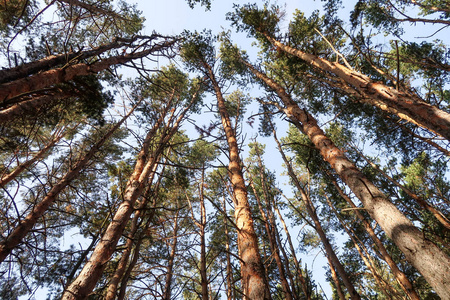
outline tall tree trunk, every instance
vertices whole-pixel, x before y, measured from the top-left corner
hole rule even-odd
[[[174,222],[173,237],[170,254],[169,255],[168,264],[166,268],[166,274],[165,285],[162,298],[164,300],[171,300],[171,290],[173,274],[174,262],[176,254],[177,248],[178,236],[177,238],[178,232],[178,225],[179,210],[177,210],[175,216]],[[177,205],[178,207],[178,202]]]
[[[271,253],[275,259],[276,264],[279,272],[279,277],[284,294],[284,299],[291,300],[293,299],[291,291],[286,277],[284,267],[280,255],[279,249],[273,233],[274,228],[270,226],[271,223],[262,206],[261,200],[255,187],[252,178],[250,178],[249,181],[252,188],[254,192],[255,197],[257,201],[260,212],[263,219],[264,224],[267,236],[268,236]]]
[[[445,138],[450,141],[450,114],[434,106],[427,103],[416,95],[406,92],[402,92],[378,82],[372,81],[369,77],[340,64],[337,62],[331,62],[319,57],[288,46],[275,39],[266,32],[261,33],[276,47],[292,55],[296,56],[319,69],[334,74],[345,81],[349,85],[365,97],[358,97],[359,101],[370,104],[424,128]]]
[[[193,104],[196,98],[196,94],[194,94],[189,105],[180,114],[173,125],[165,131],[163,137],[158,141],[156,149],[153,152],[151,157],[147,159],[151,141],[154,137],[157,130],[162,123],[165,115],[170,106],[166,106],[165,110],[157,122],[147,134],[140,152],[137,159],[134,170],[128,182],[122,202],[116,212],[104,235],[96,247],[91,257],[81,272],[71,285],[66,289],[62,297],[63,300],[86,299],[92,291],[100,278],[114,250],[133,211],[136,200],[141,195],[151,171],[161,156],[164,149],[170,140],[177,131],[181,122],[187,112]],[[173,121],[174,115],[174,109],[167,124],[169,124]]]
[[[333,265],[337,270],[342,280],[350,295],[351,299],[361,299],[353,284],[350,280],[346,271],[338,258],[323,229],[319,219],[317,215],[316,210],[309,196],[300,183],[294,171],[290,162],[285,155],[280,143],[276,137],[275,129],[273,130],[274,138],[278,146],[279,151],[288,170],[288,173],[295,185],[297,189],[300,193],[308,213],[313,221],[314,225],[314,228],[319,236],[323,245],[328,258],[329,258]]]
[[[130,231],[127,237],[127,240],[125,244],[125,248],[120,259],[113,276],[108,286],[106,294],[104,300],[114,300],[116,297],[117,290],[120,282],[126,270],[129,258],[136,240],[140,239],[135,235],[139,227],[139,222],[144,214],[144,210],[148,202],[149,197],[143,197],[143,198],[132,219]],[[149,178],[147,188],[150,192],[151,187],[158,164],[155,164]],[[152,218],[152,214],[154,214],[154,210],[151,210],[149,218]],[[148,194],[147,192],[144,194]]]
[[[275,259],[279,272],[280,279],[283,290],[285,294],[284,298],[289,300],[293,299],[293,294],[287,280],[286,274],[281,257],[279,248],[281,247],[276,238],[277,233],[277,228],[272,208],[271,200],[269,197],[269,191],[266,183],[265,174],[265,168],[261,158],[261,154],[259,146],[254,147],[258,164],[259,174],[262,189],[266,206],[267,216],[264,211],[261,203],[260,198],[254,185],[253,179],[250,177],[250,185],[251,185],[258,203],[259,208],[264,220],[265,226],[269,240],[271,251]]]
[[[448,218],[440,211],[434,207],[429,204],[426,200],[420,197],[409,189],[395,180],[386,173],[354,147],[353,147],[363,159],[365,159],[372,167],[383,175],[387,179],[396,186],[398,187],[410,197],[415,200],[418,204],[428,211],[448,230],[450,230],[450,222]]]
[[[366,266],[371,273],[376,283],[379,288],[387,298],[392,299],[391,293],[396,296],[399,293],[388,284],[384,284],[383,280],[375,268],[376,266],[372,263],[374,262],[370,259],[370,255],[367,250],[361,242],[361,246],[360,246],[353,230],[349,229],[346,223],[342,219],[336,210],[334,206],[330,200],[327,195],[325,195],[328,205],[332,210],[336,217],[338,218],[339,222],[351,240],[358,253]],[[365,253],[363,253],[362,247],[364,247]]]
[[[295,249],[289,232],[285,222],[276,204],[275,203],[274,208],[283,226],[287,239],[291,253],[297,272],[296,273],[297,276],[305,296],[307,300],[311,300],[311,295],[306,282],[305,278],[304,278],[302,273],[302,269],[298,260],[295,253]]]
[[[0,264],[7,256],[22,240],[33,227],[39,219],[46,211],[55,200],[60,192],[64,190],[71,181],[77,177],[80,172],[90,161],[94,155],[98,152],[100,148],[125,121],[132,113],[137,106],[134,106],[126,116],[125,116],[116,124],[95,144],[91,148],[77,163],[68,173],[66,173],[58,183],[54,185],[44,198],[39,203],[34,206],[32,210],[7,237],[4,241],[0,243]]]
[[[202,292],[202,299],[205,300],[209,299],[208,292],[208,284],[209,284],[207,276],[207,272],[206,249],[206,234],[205,230],[206,224],[206,211],[204,199],[204,183],[205,167],[203,166],[202,172],[202,176],[200,186],[200,208],[201,212],[200,217],[200,248],[201,246],[200,253],[200,269]]]
[[[142,58],[156,52],[165,50],[171,47],[177,40],[173,40],[157,44],[145,50],[117,56],[110,57],[90,64],[82,63],[75,64],[46,71],[20,79],[0,85],[0,104],[14,97],[61,83],[69,81],[78,76],[94,74],[107,69],[112,66],[125,63],[133,60]]]
[[[230,241],[228,229],[228,220],[226,216],[223,216],[225,233],[225,239],[226,261],[226,290],[227,300],[229,300],[233,299],[232,295],[234,295],[234,286],[232,282],[232,269],[231,265],[230,248]],[[226,201],[225,197],[223,197],[223,210],[224,214],[227,214]],[[234,299],[236,299],[235,296]]]
[[[404,273],[400,270],[387,251],[387,250],[381,240],[378,238],[370,224],[358,210],[356,206],[351,199],[340,187],[336,181],[331,174],[326,174],[335,187],[340,195],[354,210],[353,210],[358,219],[362,222],[363,226],[370,237],[375,244],[384,261],[388,264],[397,281],[404,291],[409,298],[413,300],[421,300],[417,293],[414,289],[411,283]]]
[[[261,299],[271,299],[268,283],[265,278],[265,274],[264,265],[261,259],[258,246],[258,240],[255,232],[245,183],[242,171],[242,164],[239,155],[239,149],[235,132],[231,124],[230,119],[221,90],[211,67],[205,63],[204,67],[212,84],[217,100],[218,107],[226,137],[229,149],[229,162],[228,171],[231,179],[233,194],[235,201],[235,218],[238,229],[238,241],[239,255],[241,259],[241,265],[242,285],[244,293],[244,299],[258,300]]]
[[[336,291],[340,300],[346,300],[346,298],[342,290],[342,288],[340,284],[339,279],[337,275],[336,271],[331,260],[328,256],[326,256],[328,263],[330,267],[331,277],[332,275],[332,280],[334,281],[336,289]]]
[[[406,259],[424,276],[427,281],[435,290],[441,298],[450,299],[450,263],[450,258],[435,245],[426,239],[419,229],[415,227],[409,219],[393,204],[389,200],[352,162],[348,160],[343,151],[336,147],[317,124],[316,119],[299,107],[286,92],[284,88],[248,63],[243,61],[254,74],[276,92],[285,105],[285,113],[303,133],[307,135],[314,145],[320,152],[322,156],[331,166],[363,204],[368,213],[377,221],[380,226],[405,255]]]

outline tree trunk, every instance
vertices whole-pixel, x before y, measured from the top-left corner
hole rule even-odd
[[[274,208],[278,215],[283,226],[287,239],[290,249],[291,253],[297,272],[298,281],[299,281],[305,296],[307,300],[311,300],[311,295],[308,289],[308,287],[302,273],[302,269],[298,260],[295,253],[295,249],[289,232],[285,222],[277,206],[278,205],[274,205]]]
[[[178,223],[179,211],[177,210],[174,221],[173,238],[170,255],[169,254],[168,264],[166,270],[166,277],[164,290],[162,299],[165,300],[171,300],[171,290],[173,274],[174,261],[175,259],[177,249],[177,245],[178,237],[177,239],[178,231]]]
[[[0,264],[7,256],[22,240],[33,227],[37,221],[46,211],[55,200],[60,192],[64,190],[71,181],[77,177],[79,173],[90,161],[94,155],[98,152],[100,148],[133,112],[136,107],[135,105],[126,116],[125,116],[116,124],[87,152],[83,158],[79,160],[75,166],[67,173],[63,177],[57,184],[52,187],[43,200],[36,204],[33,209],[7,237],[4,241],[0,243]]]
[[[47,145],[37,152],[35,156],[16,167],[13,171],[5,175],[1,176],[0,181],[0,187],[2,188],[11,181],[15,179],[18,175],[28,168],[37,161],[43,158],[49,150],[65,136],[65,130],[61,130],[60,132],[57,132],[53,138]]]
[[[348,160],[343,151],[336,147],[332,141],[326,136],[313,117],[295,103],[281,86],[256,69],[247,62],[243,61],[255,75],[263,81],[276,92],[285,105],[285,113],[299,128],[303,133],[307,135],[314,145],[320,152],[323,158],[327,161],[363,204],[368,213],[377,221],[380,226],[405,255],[406,259],[421,273],[442,299],[450,299],[450,263],[450,258],[434,244],[425,239],[420,230],[413,225],[411,221],[402,214],[377,187],[362,174],[353,163]]]
[[[127,268],[128,261],[132,251],[135,241],[140,238],[135,235],[139,227],[139,221],[144,214],[144,209],[147,204],[149,197],[143,197],[143,199],[136,211],[131,223],[130,233],[128,234],[127,239],[124,250],[115,271],[113,276],[110,282],[106,293],[105,300],[114,300],[116,297],[117,290],[120,282]],[[147,188],[150,190],[158,164],[155,164],[151,172],[149,181]],[[152,218],[152,214],[155,210],[151,210],[150,218]]]
[[[388,264],[397,281],[404,291],[409,298],[413,300],[421,300],[417,293],[414,289],[411,283],[404,273],[400,270],[387,251],[387,250],[381,240],[378,238],[370,224],[358,210],[356,206],[351,199],[339,186],[334,178],[329,174],[327,174],[330,180],[336,188],[338,192],[345,201],[352,207],[355,214],[362,223],[366,231],[372,240],[375,244],[384,261]]]
[[[20,79],[0,85],[0,104],[14,97],[61,83],[69,81],[78,76],[94,74],[107,69],[112,66],[125,63],[133,60],[142,58],[155,52],[161,51],[171,47],[175,42],[175,40],[163,42],[162,44],[157,44],[146,50],[135,52],[128,54],[111,57],[90,64],[80,63],[46,71]]]
[[[332,73],[342,79],[349,85],[365,97],[358,97],[361,102],[370,104],[424,128],[441,136],[450,141],[450,114],[434,106],[427,103],[414,94],[399,91],[380,83],[372,81],[369,77],[348,68],[336,62],[331,62],[317,56],[303,52],[288,46],[275,39],[266,33],[262,34],[276,47],[307,62],[313,66],[324,71]]]
[[[336,290],[337,293],[340,300],[346,300],[345,296],[342,290],[338,277],[335,269],[332,263],[330,258],[327,256],[326,256],[329,265],[332,278],[335,284]]]
[[[242,285],[244,293],[244,299],[258,300],[261,299],[270,299],[270,292],[265,276],[264,266],[259,252],[258,241],[254,228],[248,199],[247,191],[242,171],[242,166],[239,154],[239,149],[235,132],[232,126],[222,93],[211,67],[205,63],[204,68],[208,75],[214,89],[221,118],[229,149],[229,162],[228,171],[231,179],[233,194],[235,201],[235,218],[238,229],[238,241],[239,255],[241,259],[241,265]]]
[[[153,152],[152,157],[147,159],[150,143],[157,130],[161,125],[170,106],[166,106],[164,112],[153,127],[147,134],[140,152],[139,153],[133,173],[128,181],[124,196],[124,200],[120,205],[106,231],[102,238],[96,247],[91,257],[75,280],[65,291],[62,297],[63,300],[86,299],[92,291],[100,278],[104,269],[112,254],[134,209],[134,205],[137,199],[141,194],[150,173],[162,154],[163,150],[173,136],[177,131],[182,120],[194,102],[196,95],[195,93],[189,105],[185,107],[183,111],[176,120],[172,127],[164,131],[164,135],[158,142],[157,147]],[[174,115],[174,110],[172,110],[172,114],[167,122],[169,124],[173,121]]]
[[[278,269],[281,284],[284,294],[284,299],[291,300],[293,299],[289,285],[286,277],[285,272],[282,261],[280,256],[279,249],[277,243],[274,239],[275,237],[273,233],[274,227],[270,228],[271,223],[265,213],[262,206],[261,201],[253,182],[252,178],[250,178],[250,185],[254,192],[255,197],[257,201],[260,212],[263,219],[264,224],[267,236],[268,236],[271,253],[275,259],[276,264]],[[261,179],[264,180],[264,178]]]
[[[0,84],[16,80],[21,78],[25,78],[40,72],[46,71],[59,65],[68,64],[97,56],[109,50],[116,49],[122,47],[128,47],[139,38],[135,37],[130,39],[118,38],[114,39],[111,43],[94,48],[90,50],[67,53],[49,56],[42,59],[20,65],[16,67],[7,69],[0,69]]]
[[[328,258],[329,258],[333,265],[337,270],[352,299],[358,300],[360,297],[343,266],[340,262],[322,227],[319,219],[317,215],[316,210],[309,196],[301,185],[290,163],[285,155],[283,150],[274,132],[274,137],[278,146],[279,151],[288,170],[288,173],[295,185],[297,189],[300,193],[308,213],[313,221],[315,230],[319,236],[323,245]]]

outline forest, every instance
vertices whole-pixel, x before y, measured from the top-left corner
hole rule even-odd
[[[437,299],[450,300],[450,44],[450,2],[446,0],[315,0],[319,8],[307,13],[301,10],[307,1],[233,1],[230,11],[220,11],[225,21],[219,32],[210,27],[167,34],[146,27],[145,11],[154,4],[106,0],[0,0],[0,145],[0,299],[138,299],[317,300],[346,299],[401,300]],[[178,6],[207,15],[219,4],[219,0],[176,0]]]

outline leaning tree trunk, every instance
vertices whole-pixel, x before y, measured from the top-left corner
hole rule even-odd
[[[242,60],[252,72],[268,86],[275,91],[285,105],[285,113],[303,133],[307,135],[314,145],[320,152],[322,157],[327,161],[340,177],[349,187],[362,203],[367,211],[404,254],[406,258],[425,278],[441,298],[450,300],[450,258],[440,249],[425,238],[420,230],[414,226],[410,220],[363,174],[325,134],[318,125],[316,119],[309,114],[304,109],[300,109],[287,93],[283,87],[256,69],[246,61]]]
[[[109,283],[106,294],[104,300],[114,300],[116,297],[118,287],[121,280],[126,270],[127,264],[133,248],[133,246],[140,237],[137,236],[137,232],[139,228],[139,220],[144,216],[145,212],[145,208],[148,202],[149,197],[144,196],[135,213],[132,220],[129,234],[128,234],[126,243],[125,248],[119,261],[118,265],[110,282]],[[155,164],[149,178],[147,187],[149,191],[150,190],[158,164]],[[151,209],[149,218],[152,218],[155,211]]]
[[[126,116],[125,116],[116,124],[87,152],[83,158],[79,160],[75,166],[67,173],[63,177],[58,183],[54,185],[44,198],[44,199],[34,206],[32,210],[7,237],[4,241],[0,243],[0,264],[8,255],[23,239],[33,227],[41,216],[45,213],[50,206],[56,199],[60,192],[64,190],[79,174],[82,169],[88,164],[94,155],[98,152],[100,148],[125,121],[132,113],[136,107],[135,105]]]
[[[305,205],[306,209],[314,224],[314,228],[317,233],[318,234],[323,245],[327,256],[331,263],[335,267],[341,278],[350,295],[350,298],[356,300],[361,299],[343,266],[341,263],[327,237],[323,229],[319,219],[317,215],[316,210],[312,202],[310,197],[301,185],[295,173],[291,164],[285,155],[280,143],[276,137],[274,132],[274,137],[276,142],[278,146],[279,151],[287,168],[288,173],[297,189],[300,193],[303,201]]]
[[[56,133],[56,136],[44,147],[40,150],[30,159],[17,166],[14,170],[7,174],[1,176],[0,181],[0,188],[3,188],[7,184],[13,180],[20,174],[27,169],[37,161],[43,158],[48,152],[51,149],[63,138],[67,131],[63,130]]]
[[[91,257],[75,280],[65,291],[61,299],[65,300],[86,299],[92,291],[100,278],[107,263],[111,257],[128,221],[133,211],[135,202],[142,193],[150,173],[162,154],[163,150],[173,136],[177,131],[182,120],[195,101],[197,94],[194,94],[188,106],[184,108],[176,120],[172,127],[165,130],[163,135],[157,144],[157,148],[153,150],[151,157],[147,158],[149,155],[150,143],[154,137],[158,128],[162,125],[165,115],[170,107],[166,107],[164,112],[153,127],[147,134],[140,152],[137,159],[134,170],[129,180],[123,197],[123,201],[119,206],[112,220],[94,251]],[[168,123],[173,122],[174,112],[172,109],[172,114]]]
[[[268,283],[266,280],[264,266],[259,252],[258,241],[254,228],[248,197],[246,185],[243,177],[242,164],[239,155],[239,149],[235,132],[232,126],[222,93],[213,71],[211,67],[205,63],[204,68],[212,84],[217,100],[218,107],[226,137],[229,149],[229,162],[228,171],[230,176],[235,204],[235,218],[238,229],[238,238],[237,242],[241,261],[242,286],[244,293],[244,299],[249,299],[253,300],[262,299],[271,299]]]
[[[420,298],[409,280],[406,276],[398,267],[388,252],[381,240],[378,238],[370,224],[359,211],[358,208],[351,199],[340,187],[333,176],[328,173],[328,177],[337,190],[340,196],[352,207],[355,214],[361,222],[366,231],[372,240],[375,244],[379,252],[382,259],[387,263],[395,277],[397,281],[401,287],[411,300],[420,300]]]
[[[69,65],[89,58],[93,58],[110,50],[125,47],[130,47],[132,43],[145,37],[134,37],[129,39],[121,38],[115,38],[112,42],[89,50],[66,53],[55,55],[51,55],[44,58],[17,66],[13,68],[4,69],[0,70],[0,83],[4,83],[27,77],[34,74],[45,71],[60,65]]]
[[[112,66],[126,63],[127,62],[145,57],[153,53],[165,50],[171,47],[175,43],[175,39],[171,41],[167,41],[153,46],[148,49],[138,52],[132,52],[128,54],[110,57],[90,64],[84,63],[80,63],[49,70],[26,77],[9,82],[0,85],[0,104],[14,97],[52,86],[57,84],[69,81],[78,76],[93,74],[95,74],[107,69]]]
[[[267,33],[262,33],[274,46],[292,55],[296,56],[319,69],[334,74],[343,80],[354,89],[365,97],[359,97],[359,101],[370,104],[426,129],[439,135],[450,141],[450,114],[424,101],[416,95],[409,93],[396,90],[381,83],[372,81],[369,77],[342,65],[337,62],[333,62],[288,46],[275,39]]]

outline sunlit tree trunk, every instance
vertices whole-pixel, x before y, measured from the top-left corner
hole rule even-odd
[[[406,92],[402,92],[378,82],[372,81],[369,77],[340,64],[337,62],[331,62],[327,60],[291,47],[280,42],[268,34],[263,32],[264,36],[276,47],[292,55],[296,56],[317,68],[324,71],[332,73],[342,79],[349,85],[365,97],[359,97],[359,101],[375,106],[383,110],[396,115],[400,118],[404,119],[450,140],[450,114],[436,107],[425,102],[416,95]]]
[[[244,293],[244,299],[249,299],[253,300],[260,299],[271,299],[268,284],[265,277],[264,265],[261,259],[258,246],[258,240],[255,232],[248,199],[247,190],[243,176],[242,169],[242,164],[239,155],[240,154],[235,132],[232,126],[223,95],[211,67],[205,63],[204,67],[212,84],[217,99],[217,103],[229,149],[229,164],[228,169],[232,184],[233,194],[235,201],[235,218],[238,229],[238,243],[239,255],[241,259],[241,265],[242,285]]]
[[[136,234],[139,227],[139,222],[144,215],[144,210],[148,202],[149,197],[143,197],[133,217],[131,224],[130,231],[127,237],[127,240],[125,244],[125,248],[122,254],[113,276],[109,283],[105,298],[105,300],[114,300],[116,297],[117,290],[120,282],[127,268],[128,261],[135,243],[139,238]],[[150,174],[150,177],[148,181],[147,189],[151,191],[151,185],[153,181],[156,170],[158,168],[158,164],[155,164]],[[149,218],[152,218],[152,214],[154,214],[154,210],[151,210],[150,213]]]
[[[153,127],[147,134],[140,152],[137,159],[134,170],[129,180],[123,197],[123,201],[119,206],[112,220],[94,251],[91,257],[81,272],[71,285],[66,289],[62,297],[63,300],[74,299],[86,299],[92,291],[100,278],[107,263],[112,255],[125,227],[128,222],[133,211],[135,202],[141,195],[150,174],[165,148],[170,140],[177,131],[181,122],[193,103],[196,96],[194,96],[191,102],[178,117],[172,127],[164,131],[163,137],[158,141],[158,145],[151,155],[149,153],[150,144],[154,137],[159,126],[161,126],[165,115],[170,107],[167,106],[164,113]],[[174,116],[174,110],[172,110],[172,114],[168,123],[172,123]]]
[[[389,200],[371,181],[367,179],[345,155],[324,133],[317,123],[316,119],[298,106],[280,85],[255,68],[247,62],[243,61],[253,73],[275,91],[285,105],[284,111],[302,132],[307,135],[314,145],[320,152],[323,158],[327,161],[340,177],[344,181],[363,204],[368,213],[377,221],[380,226],[405,255],[406,259],[424,276],[427,281],[443,299],[450,298],[450,262],[450,258],[434,244],[425,239],[421,231],[413,225],[411,221],[393,204]]]
[[[56,84],[69,81],[78,76],[93,74],[98,73],[114,65],[123,64],[135,59],[139,59],[154,53],[168,49],[175,43],[175,39],[170,41],[163,42],[160,44],[156,44],[148,49],[138,52],[111,57],[89,64],[81,63],[53,69],[32,75],[28,77],[5,83],[0,86],[0,104],[7,100],[20,95],[52,86]]]

